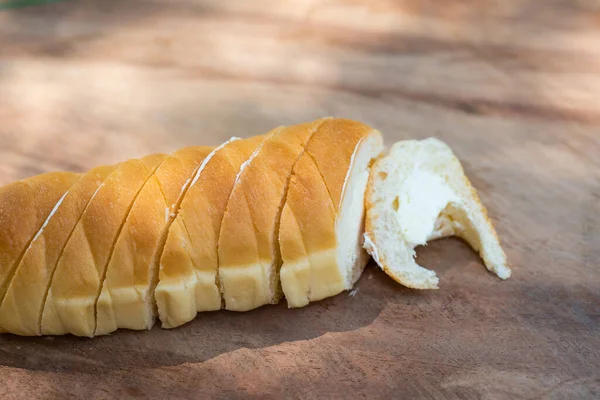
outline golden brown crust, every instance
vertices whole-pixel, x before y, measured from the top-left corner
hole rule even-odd
[[[347,288],[345,267],[341,268],[338,220],[346,208],[345,193],[357,150],[374,131],[366,125],[343,119],[325,119],[286,128],[278,128],[264,135],[231,141],[216,149],[188,148],[168,156],[159,154],[109,167],[101,167],[83,175],[30,248],[24,251],[57,200],[56,195],[39,196],[36,205],[26,193],[21,202],[28,211],[21,213],[27,228],[19,227],[16,238],[24,256],[20,263],[20,252],[2,253],[3,235],[0,231],[0,281],[13,273],[4,268],[4,259],[17,264],[15,278],[7,291],[7,301],[0,305],[0,327],[5,320],[11,332],[25,335],[70,333],[82,336],[105,334],[119,328],[146,329],[152,326],[155,311],[151,309],[153,293],[164,328],[171,328],[192,320],[198,311],[218,310],[222,307],[224,294],[228,310],[247,310],[280,300],[279,273],[284,287],[292,298],[291,305],[303,304],[335,294]],[[0,190],[0,218],[10,218],[1,208],[13,196],[30,191],[29,184],[37,180],[58,193],[61,186],[47,177],[35,177],[24,187],[22,182]],[[17,229],[9,221],[5,230]],[[159,263],[158,284],[154,271]]]
[[[335,229],[329,226],[335,220],[339,206],[342,200],[344,185],[354,154],[362,140],[374,132],[371,128],[358,122],[344,119],[332,119],[326,121],[313,136],[307,147],[307,152],[295,166],[288,194],[287,206],[291,208],[302,230],[306,232],[305,243],[306,248],[310,248],[314,251],[328,250],[336,246],[335,237]],[[329,206],[330,202],[333,209],[333,219]],[[287,261],[294,261],[291,257]],[[328,202],[325,193],[329,199]]]
[[[307,153],[297,163],[292,177],[279,232],[281,252],[283,263],[281,270],[281,281],[284,293],[290,306],[299,307],[308,304],[311,298],[311,292],[313,271],[314,255],[337,248],[335,229],[336,212],[329,193],[318,170],[311,157]]]
[[[510,271],[512,268],[511,264],[508,260],[506,254],[500,245],[500,240],[496,230],[492,221],[489,217],[487,209],[481,201],[476,189],[473,186],[471,182],[466,175],[462,166],[462,163],[456,158],[458,164],[463,175],[463,181],[468,189],[473,202],[478,209],[490,231],[502,254],[506,268]],[[460,231],[456,234],[467,242],[472,247],[473,247],[482,258],[487,266],[491,262],[486,259],[485,255],[482,250],[478,245],[478,241]]]
[[[286,200],[282,213],[280,224],[279,236],[280,250],[282,258],[282,265],[280,269],[280,281],[282,286],[282,290],[290,307],[300,307],[308,304],[310,287],[311,273],[308,251],[304,243],[303,232],[299,222],[296,217],[294,212]]]
[[[114,167],[102,166],[94,169],[85,174],[71,187],[53,216],[49,220],[42,232],[31,244],[25,253],[20,263],[0,308],[0,325],[15,334],[31,336],[41,334],[39,325],[45,297],[59,257],[73,228],[81,216],[89,200],[98,187],[114,169]]]
[[[46,220],[56,204],[78,178],[78,174],[62,172],[54,172],[37,176],[5,186],[0,189],[0,299],[3,298],[9,282],[22,254]]]
[[[373,128],[359,122],[346,119],[337,118],[328,120],[320,127],[318,134],[310,143],[307,150],[312,157],[321,175],[334,202],[334,206],[337,211],[343,198],[343,191],[349,167],[357,147],[361,141],[373,133]]]
[[[270,258],[270,250],[268,237],[269,233],[264,227],[269,214],[273,206],[272,198],[276,195],[276,188],[272,186],[270,172],[263,160],[264,153],[272,151],[275,140],[283,132],[281,127],[274,135],[265,140],[255,158],[245,166],[243,172],[239,173],[235,184],[229,197],[221,225],[218,242],[219,268],[226,268],[244,263],[257,257]],[[253,203],[267,201],[264,208],[257,209]],[[280,183],[279,176],[272,176],[277,180],[275,184]]]
[[[21,259],[32,241],[39,232],[57,204],[69,189],[79,178],[78,174],[63,172],[55,172],[41,175],[20,181],[4,187],[0,188],[0,302],[3,302]],[[0,329],[10,329],[4,327],[0,322]]]
[[[313,122],[284,128],[265,140],[259,151],[241,173],[229,199],[226,212],[223,219],[219,240],[219,271],[226,310],[244,311],[256,308],[265,304],[276,303],[280,300],[279,279],[279,269],[281,265],[277,234],[282,206],[285,198],[292,169],[299,157],[304,153],[305,147],[316,130],[323,124],[324,120],[318,120]]]
[[[269,134],[242,140],[234,140],[215,150],[201,172],[197,180],[187,193],[181,204],[179,213],[170,229],[160,264],[159,282],[155,292],[159,315],[163,327],[172,328],[192,320],[198,311],[209,311],[221,309],[221,294],[217,284],[218,260],[217,245],[222,220],[228,199],[241,166]]]
[[[356,152],[363,140],[375,132],[369,127],[354,121],[342,119],[332,119],[325,122],[311,138],[306,151],[294,168],[280,227],[281,254],[284,262],[281,271],[282,286],[290,307],[299,307],[328,296],[336,294],[345,289],[346,282],[337,260],[337,251],[338,245],[336,225],[344,194],[346,180]]]
[[[209,147],[190,147],[179,151],[164,159],[152,177],[147,181],[137,197],[122,229],[109,263],[97,306],[95,335],[107,334],[121,328],[142,330],[151,328],[154,322],[153,297],[152,287],[156,282],[155,271],[158,272],[157,263],[165,243],[167,230],[177,213],[180,202],[193,178],[194,173],[208,154],[213,150]]]
[[[42,320],[42,333],[47,334],[63,334],[70,333],[80,336],[93,336],[95,328],[95,304],[114,243],[132,204],[142,187],[165,157],[164,155],[153,155],[140,160],[130,160],[118,166],[94,195],[76,226],[59,260],[47,299]]]

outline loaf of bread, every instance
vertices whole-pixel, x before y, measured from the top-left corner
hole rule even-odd
[[[413,264],[413,247],[426,240],[453,234],[459,235],[480,251],[488,267],[505,279],[510,273],[494,232],[476,195],[451,152],[436,142],[396,144],[389,156],[384,156],[382,134],[360,122],[327,117],[308,123],[275,129],[265,134],[245,139],[233,138],[216,147],[189,147],[168,155],[156,154],[110,166],[99,167],[82,174],[63,172],[44,174],[0,188],[0,331],[26,336],[70,334],[87,337],[108,334],[118,329],[149,330],[159,319],[163,328],[174,328],[193,320],[199,312],[221,310],[246,311],[285,299],[290,307],[300,307],[352,288],[370,259],[366,249],[386,272],[403,285],[421,288],[437,287],[436,275]],[[405,205],[401,192],[414,190],[425,206]],[[414,164],[424,165],[428,176],[405,172]],[[438,189],[431,177],[447,182],[450,189]],[[431,206],[430,196],[441,196]]]

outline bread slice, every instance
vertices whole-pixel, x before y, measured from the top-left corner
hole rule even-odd
[[[352,287],[366,265],[368,257],[362,248],[364,221],[364,196],[372,161],[381,153],[383,147],[381,134],[366,125],[354,121],[342,119],[333,119],[325,122],[309,141],[306,152],[301,156],[294,169],[280,223],[280,245],[283,262],[281,269],[281,283],[289,307],[301,307],[307,304],[339,293]]]
[[[22,258],[31,243],[41,232],[64,198],[65,194],[79,178],[79,174],[63,172],[54,172],[40,175],[10,184],[0,188],[0,303],[3,303],[6,294]],[[0,322],[0,330],[5,330],[4,326]]]
[[[367,214],[365,238],[365,247],[382,269],[396,281],[408,287],[418,289],[438,289],[438,278],[434,272],[421,267],[415,261],[415,246],[423,245],[429,240],[455,235],[464,239],[481,255],[487,268],[504,280],[512,275],[496,233],[476,192],[467,178],[459,161],[448,146],[439,140],[431,138],[420,141],[404,141],[394,144],[389,153],[375,163],[367,192]]]
[[[159,316],[163,328],[174,328],[192,320],[199,311],[212,311],[221,309],[222,298],[218,282],[218,238],[225,209],[237,175],[241,166],[271,133],[246,139],[233,138],[215,149],[204,161],[181,204],[178,215],[170,228],[160,263],[159,281],[155,293]]]
[[[96,327],[95,336],[110,333],[119,328],[142,330],[152,328],[157,314],[155,309],[154,290],[158,280],[158,265],[164,246],[169,227],[176,216],[182,199],[202,162],[213,149],[209,147],[188,147],[173,154],[165,159],[155,173],[146,183],[137,197],[118,238],[108,266],[106,276],[96,308]]]
[[[266,140],[238,175],[237,180],[229,200],[222,224],[219,240],[219,275],[226,309],[236,311],[246,311],[268,304],[276,304],[281,298],[282,294],[279,278],[279,271],[282,264],[278,236],[280,219],[293,167],[303,153],[308,142],[325,120],[318,120],[312,122],[284,128]]]
[[[20,262],[2,303],[0,307],[0,326],[15,334],[26,336],[41,335],[40,322],[45,298],[60,255],[70,235],[92,196],[107,177],[114,170],[115,166],[104,166],[93,169],[82,175],[61,200],[56,204],[54,212],[48,218],[29,246]]]
[[[98,298],[108,262],[117,238],[134,201],[143,186],[166,156],[157,154],[138,160],[131,160],[120,164],[96,192],[87,207],[69,239],[59,260],[47,298],[42,318],[42,333],[55,335],[71,333],[78,336],[92,337],[95,330],[95,305]]]

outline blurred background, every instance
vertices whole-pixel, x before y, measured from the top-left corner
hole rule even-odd
[[[301,122],[328,115],[358,119],[382,131],[388,143],[401,139],[437,136],[448,142],[468,162],[484,169],[490,153],[521,152],[529,157],[550,157],[548,145],[560,146],[567,170],[582,168],[577,152],[595,145],[600,119],[600,2],[592,0],[467,0],[282,1],[152,0],[109,1],[0,0],[0,184],[54,169],[82,171],[99,164],[111,163],[153,152],[168,152],[189,144],[216,145],[233,135],[245,137],[265,132],[278,125]],[[542,142],[546,145],[542,150],[533,144]]]

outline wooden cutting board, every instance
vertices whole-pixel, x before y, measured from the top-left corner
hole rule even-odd
[[[418,262],[440,274],[440,291],[415,291],[400,287],[371,264],[364,273],[352,297],[348,293],[292,311],[284,303],[241,314],[226,312],[206,313],[181,329],[118,333],[92,340],[71,337],[39,338],[0,337],[0,398],[9,398],[371,398],[519,398],[600,398],[600,79],[600,8],[592,1],[323,1],[285,3],[277,1],[97,1],[61,2],[0,13],[0,184],[58,168],[77,171],[154,152],[167,152],[186,145],[215,145],[230,137],[260,134],[280,124],[290,124],[330,115],[359,119],[383,131],[388,144],[402,139],[438,136],[455,149],[491,214],[513,267],[513,278],[505,283],[486,272],[476,254],[458,239],[441,240],[418,250]]]

